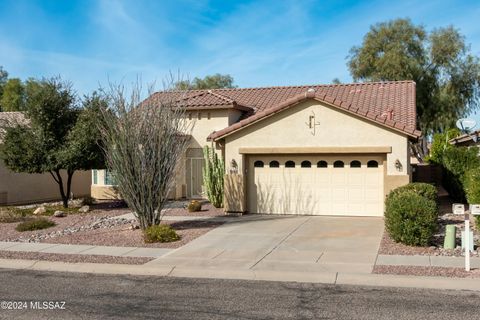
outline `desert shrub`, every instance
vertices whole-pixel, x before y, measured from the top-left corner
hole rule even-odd
[[[16,230],[20,232],[29,231],[39,230],[48,228],[52,227],[56,225],[53,221],[43,218],[39,218],[31,220],[20,223],[16,226]]]
[[[188,205],[187,208],[189,212],[196,212],[201,211],[202,207],[202,203],[196,200],[192,200]]]
[[[0,208],[0,223],[13,223],[20,222],[25,220],[27,216],[27,213],[23,210],[18,209],[13,207],[2,207],[4,208]]]
[[[410,191],[395,194],[388,197],[386,201],[385,222],[386,229],[393,240],[407,245],[422,246],[428,246],[432,237],[438,226],[437,221],[438,211],[437,202],[417,194],[414,192]]]
[[[89,205],[89,206],[94,204],[95,203],[95,199],[93,197],[89,196],[85,196],[82,200],[82,205]]]
[[[406,185],[399,187],[395,189],[390,192],[389,197],[395,196],[401,193],[408,192],[413,192],[423,197],[431,200],[437,202],[438,200],[437,188],[431,184],[415,182],[416,183],[410,183]]]
[[[480,167],[480,158],[478,157],[479,149],[476,147],[457,147],[455,148],[447,149],[443,155],[443,160],[442,165],[444,169],[443,180],[443,185],[453,199],[459,202],[465,202],[466,198],[464,188],[465,173],[470,170],[475,168]]]
[[[163,243],[176,241],[180,239],[180,237],[173,228],[169,225],[154,225],[147,227],[144,231],[144,239],[146,243],[150,243],[159,242]]]

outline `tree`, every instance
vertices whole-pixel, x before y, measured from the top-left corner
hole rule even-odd
[[[234,81],[233,77],[230,75],[224,75],[217,73],[218,74],[204,76],[206,77],[202,79],[196,77],[191,81],[185,80],[179,81],[174,84],[174,88],[178,90],[187,90],[208,89],[229,88],[233,88],[237,87],[233,85]]]
[[[84,100],[85,109],[78,108],[78,102],[70,84],[62,81],[58,78],[39,81],[29,80],[26,89],[26,123],[11,126],[7,125],[1,127],[5,131],[3,143],[0,150],[0,156],[8,168],[14,172],[33,173],[49,173],[58,185],[64,208],[68,206],[68,200],[70,195],[73,176],[76,170],[86,170],[101,166],[101,151],[97,145],[99,134],[94,131],[96,126],[90,124],[94,117],[99,117],[94,114],[100,106],[95,97]],[[64,176],[62,170],[66,172],[66,184],[64,184]]]
[[[0,68],[0,100],[3,94],[3,88],[5,84],[8,79],[8,73],[6,70],[5,71],[1,65]],[[0,113],[2,110],[2,106],[0,101]]]
[[[339,78],[335,77],[337,78],[335,78],[332,80],[332,84],[341,84],[342,83]]]
[[[109,109],[102,109],[102,120],[99,125],[105,152],[108,169],[114,173],[118,191],[134,213],[139,222],[140,226],[143,230],[151,226],[160,224],[162,217],[161,211],[167,201],[169,192],[174,182],[176,171],[189,142],[188,135],[191,129],[189,122],[185,120],[185,112],[183,108],[175,108],[174,102],[157,99],[153,97],[141,102],[141,90],[138,85],[129,96],[122,87],[113,87],[108,94],[109,100]]]
[[[25,111],[25,88],[21,80],[17,78],[12,78],[7,80],[3,87],[3,94],[0,98],[0,106],[2,107],[2,111]]]
[[[397,19],[392,21],[380,23],[372,26],[364,38],[361,46],[352,48],[350,52],[348,66],[355,81],[415,80],[416,84],[416,90],[417,118],[419,126],[425,136],[453,127],[456,120],[471,113],[477,109],[480,96],[480,62],[479,58],[471,54],[463,36],[453,27],[449,27],[436,29],[429,33],[421,26],[413,25],[409,19]]]

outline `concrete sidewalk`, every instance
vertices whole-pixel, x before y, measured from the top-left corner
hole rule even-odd
[[[52,244],[46,243],[36,243],[14,242],[0,242],[0,250],[9,251],[32,252],[46,253],[65,254],[96,255],[103,255],[123,257],[145,257],[158,258],[172,251],[172,249],[158,248],[130,247],[101,246],[85,245]]]
[[[383,287],[421,288],[455,290],[461,290],[480,291],[480,279],[407,276],[338,272],[315,272],[293,271],[285,272],[272,270],[268,271],[228,269],[218,269],[206,268],[202,270],[185,267],[178,267],[170,265],[135,265],[57,262],[30,260],[22,260],[0,259],[0,269],[12,269],[63,272],[70,272],[100,274],[135,275],[175,277],[202,278],[252,280],[315,283],[320,283],[336,285],[353,285]]]

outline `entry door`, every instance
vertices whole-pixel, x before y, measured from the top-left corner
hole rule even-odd
[[[187,196],[190,198],[200,198],[204,196],[202,196],[203,186],[203,176],[204,158],[190,158],[187,164]]]

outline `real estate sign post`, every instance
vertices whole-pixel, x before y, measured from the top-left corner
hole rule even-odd
[[[461,215],[463,214],[465,218],[465,229],[464,233],[465,253],[465,269],[466,271],[470,271],[470,244],[469,246],[470,240],[470,228],[469,213],[465,213],[465,208],[463,204],[455,204],[455,202],[452,206],[452,210],[454,214]]]

